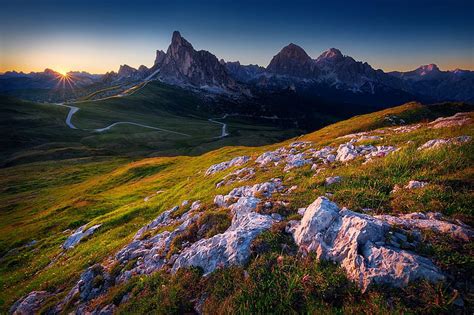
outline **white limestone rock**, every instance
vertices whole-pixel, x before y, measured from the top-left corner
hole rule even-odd
[[[447,117],[441,117],[433,121],[428,124],[430,126],[434,129],[444,128],[451,127],[461,126],[472,123],[472,120],[469,113],[465,113],[461,112],[460,113],[456,113],[455,115]]]
[[[385,243],[387,234],[391,228],[387,222],[365,214],[360,214],[346,209],[340,210],[336,204],[324,197],[320,197],[309,206],[299,224],[295,224],[287,229],[293,234],[295,241],[303,252],[316,252],[318,258],[339,263],[353,281],[364,291],[372,284],[386,284],[398,287],[405,285],[412,281],[419,279],[426,279],[433,282],[442,281],[444,277],[439,270],[430,260],[410,252],[392,246]]]
[[[84,225],[78,228],[73,234],[69,236],[62,246],[65,250],[72,248],[78,244],[81,240],[93,234],[101,225],[102,224],[98,224],[86,229],[85,230],[86,225]]]
[[[439,148],[448,145],[459,145],[470,141],[472,137],[468,136],[458,136],[460,137],[456,137],[448,139],[433,139],[428,141],[418,148],[418,150],[429,150]]]
[[[328,186],[338,183],[342,181],[342,177],[340,176],[334,176],[332,177],[327,177],[325,180],[325,185]]]
[[[263,231],[269,229],[274,221],[271,216],[258,214],[254,211],[259,200],[253,197],[242,197],[231,207],[234,214],[231,226],[223,233],[219,234],[207,239],[202,239],[183,250],[176,259],[171,271],[176,272],[179,268],[194,266],[201,267],[206,275],[214,271],[215,269],[232,265],[242,265],[247,261],[250,255],[250,246],[252,241]]]
[[[301,167],[312,162],[312,160],[306,158],[304,153],[300,153],[296,154],[289,154],[286,158],[286,162],[287,164],[285,166],[284,171],[288,171],[292,169]]]
[[[234,158],[231,160],[212,165],[208,168],[205,174],[206,176],[211,175],[217,172],[223,171],[229,168],[234,166],[238,166],[242,165],[246,163],[250,160],[250,156],[241,156]]]
[[[443,233],[448,235],[455,239],[466,241],[470,241],[474,235],[474,231],[469,227],[463,224],[457,224],[451,223],[442,219],[442,215],[438,213],[428,213],[424,214],[419,212],[403,215],[398,217],[389,215],[378,215],[374,217],[392,225],[402,226],[411,229],[422,229],[431,230],[438,233]]]
[[[420,181],[412,180],[408,182],[408,184],[404,187],[407,189],[415,189],[422,188],[428,185],[428,183],[423,181]]]

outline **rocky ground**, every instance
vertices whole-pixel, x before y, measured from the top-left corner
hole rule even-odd
[[[172,312],[226,313],[238,290],[241,299],[250,291],[256,272],[253,268],[263,259],[269,259],[269,274],[281,273],[276,283],[294,275],[282,272],[291,264],[296,271],[311,262],[316,266],[326,263],[334,264],[319,272],[335,268],[332,274],[341,276],[346,284],[342,285],[339,279],[327,284],[343,293],[326,293],[334,299],[349,295],[359,303],[368,296],[372,299],[377,291],[409,288],[422,282],[443,296],[446,306],[424,310],[472,312],[472,283],[469,275],[463,283],[457,273],[471,270],[473,261],[471,243],[474,233],[471,215],[453,216],[434,207],[426,209],[416,208],[416,202],[404,203],[409,210],[398,211],[397,206],[371,207],[356,206],[342,195],[338,187],[350,188],[353,174],[368,169],[381,172],[389,162],[409,154],[439,154],[466,150],[469,164],[464,170],[472,170],[472,113],[460,113],[428,122],[398,125],[343,135],[332,139],[325,144],[306,139],[291,142],[261,153],[236,156],[201,170],[203,178],[212,178],[211,196],[205,200],[184,199],[177,205],[161,213],[153,220],[139,229],[127,244],[104,260],[85,269],[74,286],[60,293],[52,291],[33,291],[16,302],[9,311],[14,314],[26,314],[45,309],[50,313],[110,314],[130,311],[138,301],[152,292],[166,291],[168,302],[170,292],[163,288],[151,290],[149,282],[137,286],[137,279],[151,279],[160,274],[162,286],[173,288],[184,272],[197,270],[198,276],[192,281],[203,285],[195,292],[189,288],[189,308],[179,307]],[[386,200],[399,200],[407,197],[424,198],[421,194],[439,185],[428,177],[403,175],[409,180],[394,185],[383,195]],[[318,307],[308,308],[308,295],[316,288],[325,293],[317,274],[306,271],[297,277],[305,302],[289,307],[297,312],[340,307],[341,303],[328,300],[323,293]],[[462,270],[442,261],[433,250],[446,240],[456,245],[466,261]],[[64,251],[80,246],[101,230],[101,225],[91,223],[80,227],[67,238],[63,245]],[[445,133],[451,137],[429,139],[420,143],[416,138],[422,130],[458,130]],[[223,287],[222,276],[239,269],[241,273],[226,275],[244,286],[235,291]],[[384,292],[393,302],[383,302],[383,309],[392,312],[400,308],[399,298]],[[212,308],[217,298],[226,302],[220,311]],[[235,293],[232,301],[227,294],[229,290]],[[157,192],[145,198],[143,202],[148,202]],[[472,207],[472,190],[467,198]],[[365,312],[362,307],[354,312]],[[315,190],[316,185],[325,191]],[[345,305],[341,310],[350,311]],[[208,284],[217,277],[216,283]]]

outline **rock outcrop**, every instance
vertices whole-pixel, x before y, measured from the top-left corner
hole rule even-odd
[[[342,144],[338,147],[337,151],[336,160],[342,162],[347,162],[352,160],[362,155],[367,161],[375,157],[383,157],[392,152],[396,150],[396,148],[392,146],[383,146],[363,145],[355,146],[357,145],[352,144],[357,141],[354,139],[347,143]]]
[[[389,215],[378,215],[374,217],[393,225],[402,226],[409,229],[431,230],[438,233],[446,234],[455,239],[466,241],[470,241],[474,236],[474,231],[468,227],[462,224],[455,224],[445,220],[442,220],[443,216],[439,213],[423,213],[417,212],[404,215],[398,217]]]
[[[448,117],[441,117],[433,121],[428,124],[430,126],[434,129],[445,128],[449,127],[462,126],[471,123],[472,120],[469,113],[465,113],[459,112],[461,113],[456,113],[455,115]]]
[[[347,209],[339,209],[336,204],[324,197],[320,197],[307,208],[300,222],[294,223],[289,229],[293,234],[295,241],[302,252],[315,252],[319,259],[334,261],[340,264],[347,274],[362,290],[366,290],[371,284],[386,284],[399,287],[419,279],[425,279],[435,282],[443,280],[444,276],[438,268],[428,259],[411,252],[393,246],[387,242],[387,236],[391,227],[387,222],[371,216],[354,212]]]
[[[52,294],[48,292],[44,291],[31,291],[28,295],[14,303],[9,312],[13,315],[24,315],[35,314],[40,308],[46,299],[52,296]]]
[[[227,161],[212,165],[208,168],[205,174],[207,175],[211,175],[217,172],[223,171],[231,167],[236,166],[240,166],[246,163],[250,160],[250,156],[240,156],[235,158],[234,158],[229,161]]]
[[[73,234],[69,236],[62,246],[64,249],[68,249],[72,248],[78,244],[81,240],[90,236],[102,225],[100,224],[91,227],[87,229],[85,229],[86,225],[79,227]]]
[[[275,219],[268,215],[262,215],[255,212],[256,207],[260,199],[253,197],[242,197],[230,207],[234,216],[230,227],[223,233],[219,234],[207,239],[202,239],[183,250],[176,259],[172,270],[175,271],[180,268],[194,266],[203,268],[204,274],[209,274],[217,268],[222,268],[231,265],[241,265],[247,261],[250,255],[250,246],[253,239],[265,230],[270,228]]]
[[[439,148],[449,145],[459,145],[470,141],[472,137],[468,136],[458,136],[460,137],[456,137],[448,139],[436,139],[430,140],[428,141],[418,148],[418,150],[427,150]]]

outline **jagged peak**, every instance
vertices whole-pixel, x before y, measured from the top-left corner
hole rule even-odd
[[[335,48],[330,48],[322,53],[317,59],[318,60],[331,60],[342,59],[343,57],[343,55],[339,49]]]
[[[439,67],[435,64],[427,64],[429,65],[424,65],[420,66],[417,70],[421,70],[421,71],[425,72],[440,71]]]
[[[290,44],[282,48],[278,55],[282,55],[286,57],[294,58],[298,58],[311,59],[304,49],[300,46],[293,43],[290,43]]]
[[[187,46],[191,48],[193,48],[191,44],[183,37],[181,35],[179,31],[174,31],[172,36],[171,45],[169,46],[174,47],[176,47]]]

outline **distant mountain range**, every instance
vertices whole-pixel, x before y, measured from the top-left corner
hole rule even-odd
[[[442,71],[434,64],[423,66],[408,72],[386,72],[375,69],[366,62],[356,61],[352,57],[344,55],[336,48],[329,49],[313,60],[300,46],[291,43],[274,56],[266,68],[255,65],[242,65],[238,62],[227,62],[204,50],[196,51],[190,43],[176,31],[172,35],[171,43],[166,52],[157,50],[154,65],[149,68],[143,65],[137,69],[123,64],[117,72],[109,72],[103,75],[95,75],[84,72],[70,72],[71,82],[80,87],[94,86],[98,89],[110,86],[123,85],[129,87],[131,83],[137,83],[146,80],[156,79],[169,84],[220,94],[245,95],[245,96],[278,91],[289,91],[311,97],[345,103],[377,104],[384,101],[394,104],[412,100],[431,101],[474,101],[474,71],[462,70]],[[59,74],[48,69],[40,73],[26,73],[8,72],[0,76],[0,93],[23,89],[53,89],[58,87]]]

